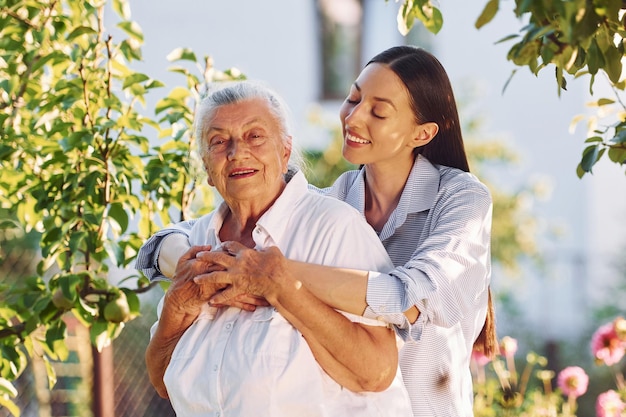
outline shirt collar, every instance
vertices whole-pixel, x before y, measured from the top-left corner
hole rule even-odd
[[[254,232],[253,237],[258,247],[267,247],[267,237],[271,238],[271,244],[279,245],[284,235],[289,222],[287,221],[294,211],[294,208],[305,194],[309,192],[307,180],[302,172],[297,172],[286,185],[280,196],[276,199],[274,203],[263,215],[257,222],[257,226]]]
[[[439,191],[440,181],[440,173],[438,168],[433,165],[430,161],[421,155],[418,155],[416,159],[402,194],[399,206],[407,207],[407,213],[413,213],[428,210],[432,207]]]
[[[208,225],[205,230],[206,239],[203,239],[203,241],[208,242],[216,242],[216,246],[222,245],[219,236],[219,231],[220,231],[224,221],[230,210],[226,202],[222,201],[215,212],[210,216]]]
[[[440,178],[439,169],[424,157],[422,155],[418,155],[414,163],[404,188],[398,205],[383,228],[379,235],[380,239],[384,240],[394,234],[396,229],[400,227],[406,220],[408,214],[429,210],[433,205],[439,190]],[[357,179],[353,183],[348,192],[346,200],[358,210],[364,216],[365,188],[365,169],[362,167]]]

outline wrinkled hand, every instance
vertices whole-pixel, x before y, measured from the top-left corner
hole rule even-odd
[[[220,266],[196,259],[196,253],[210,251],[212,246],[208,245],[205,246],[195,246],[189,249],[178,261],[173,281],[166,294],[164,308],[168,308],[170,312],[192,316],[194,317],[198,315],[203,304],[207,303],[211,297],[221,290],[225,288],[228,284],[217,284],[207,283],[203,285],[198,285],[194,280],[195,277],[203,273],[224,269]]]
[[[177,263],[173,279],[174,281],[181,280],[191,280],[201,274],[224,269],[221,265],[211,262],[210,259],[197,258],[199,253],[205,253],[212,250],[212,245],[202,245],[200,246],[193,246],[184,254],[180,257]]]
[[[270,305],[265,301],[276,297],[287,274],[286,259],[277,247],[273,247],[259,251],[248,248],[237,242],[223,242],[220,252],[203,252],[196,254],[197,258],[215,266],[215,271],[196,276],[195,281],[200,285],[206,283],[207,285],[226,286],[223,290],[215,294],[210,301],[211,305],[233,305],[243,299],[249,300],[263,300],[264,304],[257,305]],[[216,269],[219,264],[221,270]]]

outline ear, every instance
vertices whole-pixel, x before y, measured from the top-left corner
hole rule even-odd
[[[284,150],[282,158],[282,163],[283,173],[287,173],[288,168],[288,164],[292,149],[292,138],[291,136],[287,136],[283,142]]]
[[[419,147],[423,146],[427,144],[434,139],[438,132],[439,128],[436,122],[428,122],[427,123],[421,124],[416,127],[417,131],[415,136],[413,139],[413,147]]]

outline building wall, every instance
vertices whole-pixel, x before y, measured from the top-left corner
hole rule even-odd
[[[605,298],[602,288],[614,283],[620,276],[608,264],[624,249],[626,232],[620,223],[626,208],[626,178],[620,169],[611,164],[603,164],[580,181],[575,173],[586,135],[581,125],[571,134],[568,129],[574,115],[587,112],[588,86],[585,80],[571,81],[567,91],[558,96],[553,70],[547,68],[537,77],[520,67],[504,93],[503,87],[515,67],[505,59],[512,42],[495,45],[497,40],[517,31],[523,24],[508,10],[502,10],[493,22],[477,31],[473,23],[487,1],[480,2],[440,2],[445,24],[437,36],[421,36],[447,69],[458,96],[464,86],[473,85],[476,93],[469,107],[486,121],[485,130],[490,136],[501,138],[520,154],[521,163],[500,174],[502,187],[514,190],[539,178],[552,187],[551,199],[531,202],[541,226],[539,239],[547,262],[543,270],[528,266],[523,277],[511,278],[495,270],[494,288],[513,290],[522,309],[524,321],[549,340],[576,337],[585,331],[594,306],[601,304]],[[307,0],[269,0],[209,1],[181,0],[176,2],[133,0],[133,17],[142,27],[145,37],[143,70],[171,86],[180,84],[180,78],[167,72],[166,55],[176,47],[191,47],[199,56],[211,54],[218,69],[237,67],[251,78],[265,80],[284,96],[292,108],[302,147],[324,147],[327,139],[307,123],[308,114],[318,103],[320,81],[319,50],[315,3]],[[365,0],[362,62],[385,48],[405,42],[396,27],[397,1]],[[338,102],[321,103],[332,120],[336,120]],[[499,323],[504,332],[508,332],[507,323]],[[514,5],[501,3],[502,8]],[[559,237],[550,237],[557,230]]]

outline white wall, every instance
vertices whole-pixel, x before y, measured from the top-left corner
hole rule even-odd
[[[162,0],[132,0],[132,18],[143,28],[145,43],[143,48],[144,63],[135,67],[164,82],[170,88],[184,83],[182,76],[167,72],[166,68],[173,65],[166,60],[166,55],[179,46],[191,48],[200,59],[207,54],[213,57],[215,67],[220,70],[236,67],[250,78],[266,81],[284,97],[291,107],[297,127],[302,127],[310,104],[315,100],[318,89],[317,44],[312,16],[315,11],[313,2],[298,0],[265,0],[261,1],[247,0],[230,1],[224,0],[179,0],[175,2]]]
[[[501,183],[513,189],[537,176],[547,177],[554,187],[551,200],[534,202],[533,208],[546,232],[557,229],[564,233],[558,240],[545,240],[542,248],[547,262],[545,271],[514,280],[502,275],[494,274],[494,287],[514,289],[528,322],[548,339],[574,336],[583,331],[593,303],[602,302],[600,287],[616,280],[616,273],[607,267],[609,261],[623,252],[626,242],[623,222],[626,205],[626,178],[623,170],[611,164],[603,164],[581,180],[575,174],[586,134],[580,127],[571,135],[568,130],[572,117],[587,111],[584,105],[588,99],[586,80],[571,81],[567,91],[558,96],[552,68],[544,69],[537,78],[524,68],[520,68],[504,93],[502,89],[514,66],[505,59],[512,42],[496,45],[496,41],[518,30],[522,25],[509,10],[501,10],[495,20],[479,31],[473,25],[485,2],[440,2],[445,25],[437,36],[431,37],[435,53],[447,69],[455,90],[469,81],[479,86],[479,95],[471,105],[488,122],[485,127],[490,136],[502,137],[521,154],[522,164],[502,174]],[[199,56],[211,54],[218,69],[237,67],[250,77],[265,80],[284,96],[292,108],[301,136],[301,146],[323,146],[322,139],[311,134],[306,121],[307,114],[316,101],[320,76],[317,62],[319,58],[313,0],[206,0],[180,0],[176,2],[132,0],[133,17],[143,29],[146,41],[143,49],[145,62],[138,68],[171,86],[181,84],[181,78],[166,72],[168,63],[164,57],[176,47],[191,47]],[[386,48],[404,42],[396,27],[397,2],[381,0],[364,0],[371,11],[365,15],[363,61]],[[335,119],[337,103],[329,103],[328,108]],[[504,1],[502,7],[513,6]],[[498,323],[505,330],[507,323]]]

